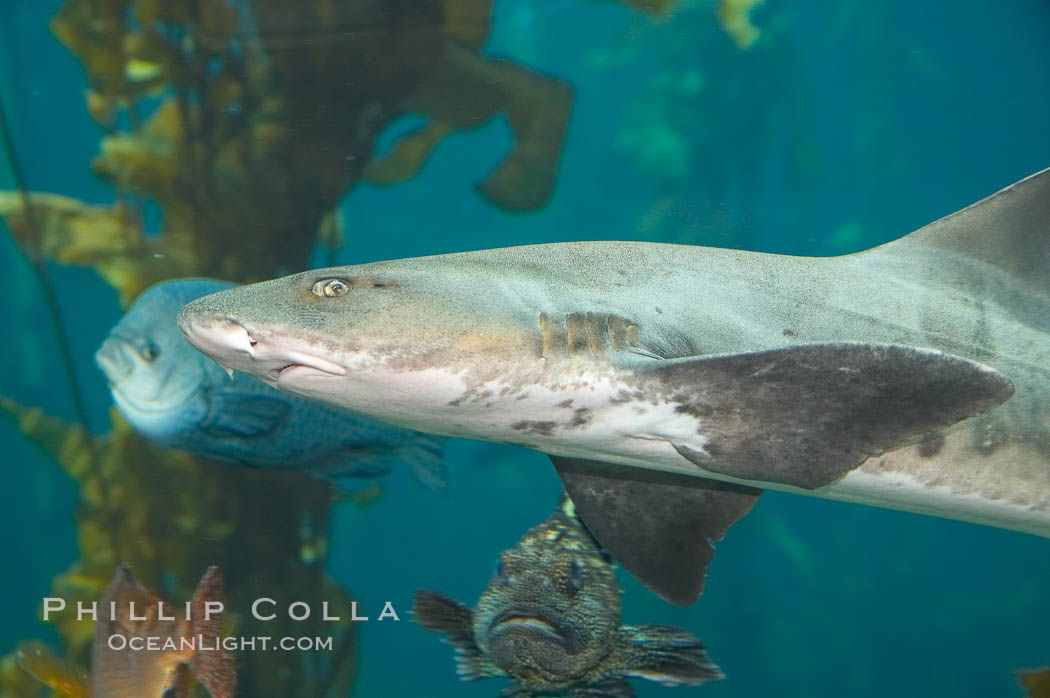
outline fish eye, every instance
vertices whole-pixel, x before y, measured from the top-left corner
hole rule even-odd
[[[577,561],[573,560],[570,564],[568,578],[568,585],[573,592],[577,592],[581,590],[583,585],[582,572],[583,574],[582,566]]]
[[[312,288],[312,293],[317,296],[325,298],[332,298],[344,296],[349,292],[350,286],[348,282],[342,279],[334,278],[317,281]]]
[[[140,356],[147,362],[151,362],[157,359],[160,354],[160,349],[154,343],[147,343],[139,349]]]

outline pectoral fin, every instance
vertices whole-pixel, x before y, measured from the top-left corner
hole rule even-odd
[[[742,479],[814,489],[831,484],[871,456],[918,441],[920,437],[991,409],[1011,397],[1014,387],[1008,378],[984,364],[934,350],[889,344],[836,343],[804,345],[754,353],[650,362],[636,370],[647,395],[657,394],[676,404],[676,412],[696,417],[699,437],[693,443],[672,443],[681,455],[707,470]]]
[[[504,675],[502,671],[488,661],[476,642],[473,629],[473,612],[469,607],[439,592],[422,589],[416,591],[412,611],[415,620],[424,628],[440,632],[447,636],[447,641],[457,649],[457,672],[465,681],[488,676]]]
[[[648,625],[636,627],[624,626],[620,631],[622,639],[618,651],[624,674],[659,682],[664,685],[697,685],[705,682],[724,678],[723,672],[708,657],[704,643],[692,634],[680,628],[660,625]]]
[[[551,456],[579,517],[598,541],[625,569],[662,598],[679,605],[690,605],[700,596],[714,549],[710,541],[720,540],[731,525],[751,510],[762,490],[700,478],[615,465],[602,462]]]
[[[201,424],[201,429],[216,436],[257,437],[271,433],[280,425],[290,409],[286,401],[251,393],[242,393],[231,390],[215,390],[209,394],[209,413]]]

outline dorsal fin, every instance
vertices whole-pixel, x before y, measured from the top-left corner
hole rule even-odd
[[[911,253],[920,249],[934,253],[962,255],[994,266],[1022,281],[1028,290],[1050,297],[1050,180],[1050,167],[1032,175],[963,209],[938,220],[898,240],[875,249]]]

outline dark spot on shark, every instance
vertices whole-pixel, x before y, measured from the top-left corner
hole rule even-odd
[[[985,420],[978,423],[972,431],[972,445],[981,455],[989,455],[1006,443],[1008,435],[1005,425],[999,420]]]
[[[711,403],[695,401],[690,402],[688,396],[673,396],[671,401],[679,403],[675,409],[676,413],[689,415],[698,418],[708,418],[715,414],[715,407]]]
[[[525,392],[520,394],[515,398],[515,401],[518,401],[526,399],[530,396],[528,392]]]
[[[556,406],[562,408],[571,408],[573,404],[573,399],[567,399]]]
[[[621,404],[629,402],[641,401],[644,399],[645,393],[641,390],[630,391],[626,389],[620,389],[616,395],[609,400],[610,404]]]
[[[930,435],[922,440],[917,446],[919,456],[923,458],[929,458],[938,454],[942,449],[945,444],[945,437],[942,435]]]
[[[796,336],[796,332],[793,329],[787,328],[783,330],[783,336],[788,337],[792,337]]]
[[[574,428],[586,425],[591,421],[591,410],[588,408],[577,408],[574,412],[572,421],[568,424],[568,428]]]
[[[511,428],[524,434],[537,434],[543,436],[552,436],[554,429],[558,426],[557,422],[544,420],[522,420],[511,424]]]
[[[458,397],[445,404],[450,407],[457,407],[468,401],[475,402],[493,397],[493,392],[490,390],[479,391],[478,387],[469,387],[465,392]]]

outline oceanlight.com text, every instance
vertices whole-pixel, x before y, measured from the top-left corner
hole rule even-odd
[[[144,636],[127,636],[119,633],[110,635],[107,642],[110,649],[116,651],[172,651],[185,652],[234,651],[333,651],[333,638],[318,636],[279,637],[267,636],[233,636],[220,638],[206,637],[200,635],[176,637]]]

